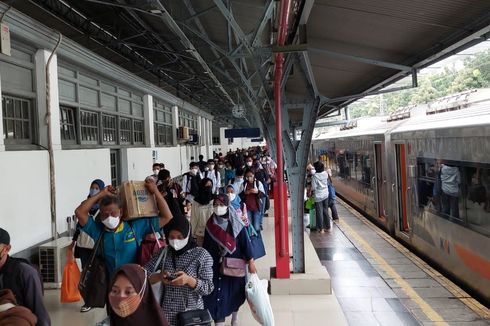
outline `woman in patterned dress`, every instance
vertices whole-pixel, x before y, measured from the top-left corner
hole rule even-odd
[[[190,236],[190,225],[186,218],[182,217],[174,217],[164,228],[166,238],[169,244],[168,249],[161,250],[168,250],[165,259],[161,259],[157,267],[156,265],[161,252],[155,255],[145,267],[150,274],[153,273],[150,277],[150,283],[153,284],[162,281],[162,292],[160,296],[160,304],[170,325],[176,325],[178,313],[188,310],[204,309],[204,306],[202,297],[209,294],[213,291],[213,272],[212,268],[213,260],[206,250],[197,246]]]

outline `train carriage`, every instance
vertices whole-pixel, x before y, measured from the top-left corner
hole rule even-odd
[[[359,120],[357,128],[335,131],[312,141],[312,155],[326,154],[329,158],[328,163],[334,174],[334,182],[338,193],[392,235],[413,248],[472,290],[486,301],[490,303],[490,89],[470,91],[444,98],[429,104],[400,110],[388,117],[379,117]]]

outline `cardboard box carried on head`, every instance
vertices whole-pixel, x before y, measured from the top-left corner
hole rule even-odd
[[[159,215],[159,213],[154,196],[147,191],[144,181],[124,181],[121,187],[120,194],[121,200],[123,204],[124,216],[125,220],[129,220],[147,217],[154,217]]]

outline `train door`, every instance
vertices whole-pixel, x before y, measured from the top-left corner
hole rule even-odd
[[[400,231],[408,233],[410,230],[410,224],[408,218],[407,188],[408,187],[407,172],[406,144],[395,144],[396,165],[397,183],[397,191],[398,215]]]
[[[385,185],[383,171],[384,167],[382,161],[383,163],[382,143],[374,143],[375,160],[375,164],[376,174],[375,181],[377,206],[378,218],[384,220],[386,219],[385,206]]]

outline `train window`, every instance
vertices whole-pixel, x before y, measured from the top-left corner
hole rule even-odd
[[[419,158],[417,162],[418,178],[417,186],[418,190],[418,204],[423,207],[427,206],[431,211],[445,218],[452,219],[463,220],[464,216],[464,197],[462,194],[462,175],[461,167],[453,164],[453,162],[444,164],[442,160]]]
[[[469,225],[478,229],[482,229],[487,235],[490,231],[490,168],[474,167],[465,167],[464,172],[466,187],[465,191],[466,203],[466,211],[467,221]]]
[[[453,161],[448,161],[425,158],[417,158],[418,178],[417,184],[418,192],[418,204],[429,212],[454,221],[464,224],[478,232],[490,235],[490,166],[476,163]]]

